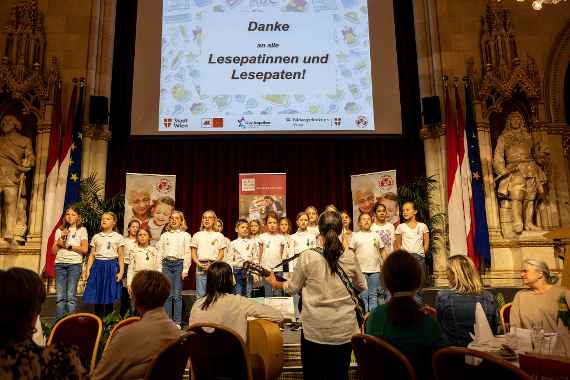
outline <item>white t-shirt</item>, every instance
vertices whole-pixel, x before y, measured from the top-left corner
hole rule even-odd
[[[298,254],[308,249],[317,248],[317,240],[315,235],[307,230],[308,231],[298,231],[291,235],[294,247],[292,251],[292,255]],[[289,263],[289,272],[293,272],[297,261],[297,258]]]
[[[285,240],[283,235],[277,233],[275,234],[266,233],[260,234],[259,238],[263,245],[263,251],[261,259],[261,265],[265,268],[269,270],[276,271],[281,271],[282,267],[275,268],[282,260],[282,256]]]
[[[129,237],[124,237],[124,244],[125,242],[124,249],[124,263],[129,265],[130,261],[130,254],[131,250],[138,246],[136,241],[137,240]]]
[[[384,245],[385,251],[387,254],[392,252],[395,239],[395,228],[393,224],[387,222],[381,226],[375,223],[371,225],[371,231],[377,233]]]
[[[318,227],[319,226],[307,226],[307,230],[308,232],[313,234],[316,238],[317,235],[318,237],[320,233]]]
[[[124,239],[122,235],[114,231],[109,233],[105,233],[101,232],[92,237],[90,246],[95,248],[95,259],[108,260],[118,258],[118,249],[125,245]]]
[[[233,252],[231,252],[229,248],[231,243],[230,239],[224,236],[224,245],[225,247],[223,259],[221,260],[231,265],[234,259],[233,256]]]
[[[203,230],[194,234],[192,238],[191,247],[197,248],[197,252],[198,260],[208,260],[213,261],[217,259],[220,249],[226,248],[226,239],[220,232]]]
[[[163,233],[156,245],[160,259],[180,260],[180,259],[184,260],[183,265],[183,270],[185,274],[191,266],[191,235],[185,231],[179,230],[171,230]]]
[[[430,232],[428,228],[424,223],[418,222],[415,228],[410,228],[407,223],[402,223],[398,225],[395,231],[395,235],[401,235],[402,243],[402,249],[407,251],[411,253],[415,253],[424,256],[425,254],[423,246],[423,235]]]
[[[252,239],[246,238],[238,238],[230,242],[229,250],[227,249],[228,255],[231,259],[230,265],[235,268],[242,268],[245,261],[254,261],[254,257],[255,247],[256,242]]]
[[[371,273],[380,272],[381,268],[382,260],[380,253],[384,245],[377,234],[371,231],[359,231],[353,233],[350,247],[355,253],[363,273]]]
[[[159,256],[158,251],[155,247],[148,245],[147,247],[143,248],[137,245],[129,250],[130,256],[130,263],[128,268],[127,279],[127,285],[130,286],[134,277],[137,272],[144,270],[148,270],[161,271],[162,269],[161,261]]]
[[[66,248],[60,248],[57,252],[55,260],[55,263],[70,264],[81,264],[83,261],[83,255],[74,251],[65,249]],[[69,231],[67,236],[66,245],[79,246],[81,245],[81,241],[88,241],[88,235],[87,231],[85,227],[81,227],[78,229],[75,227],[71,227],[67,230]],[[58,228],[55,233],[55,239],[56,241],[60,239],[62,235],[62,231]]]

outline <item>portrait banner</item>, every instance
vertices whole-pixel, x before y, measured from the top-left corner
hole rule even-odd
[[[286,173],[247,173],[245,174],[239,174],[239,214],[240,218],[245,218],[249,220],[257,219],[263,222],[267,214],[272,211],[276,213],[279,217],[286,215]]]
[[[176,175],[145,174],[137,173],[126,173],[124,229],[123,233],[127,236],[128,225],[131,220],[138,220],[142,226],[147,227],[151,234],[151,244],[155,244],[166,226],[169,222],[170,217],[175,208],[175,199]]]
[[[388,216],[387,218],[389,222],[395,225],[399,224],[399,209],[397,193],[396,170],[385,171],[355,175],[351,175],[351,187],[353,207],[353,227],[354,231],[359,231],[358,220],[360,214],[365,213],[371,215],[374,221],[374,205],[378,202],[386,206]]]

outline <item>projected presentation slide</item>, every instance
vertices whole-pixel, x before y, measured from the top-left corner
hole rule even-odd
[[[374,131],[368,7],[366,1],[351,0],[163,0],[163,5],[158,130],[162,132],[315,131]]]

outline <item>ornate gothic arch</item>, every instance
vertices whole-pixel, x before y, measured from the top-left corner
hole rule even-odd
[[[564,78],[570,58],[570,19],[558,35],[549,56],[548,63],[545,71],[546,82],[545,87],[546,97],[550,119],[553,123],[565,123],[564,96]],[[570,113],[570,110],[565,111]]]

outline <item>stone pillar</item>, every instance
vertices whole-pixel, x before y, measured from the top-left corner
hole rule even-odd
[[[431,129],[425,128],[421,130],[420,135],[424,142],[424,150],[426,166],[426,176],[434,178],[437,182],[435,188],[429,195],[429,200],[430,216],[438,214],[445,213],[447,202],[445,181],[446,181],[446,172],[445,127],[436,127]],[[447,277],[446,273],[448,253],[447,250],[447,232],[445,224],[442,226],[437,226],[442,230],[430,231],[433,238],[433,266],[435,286],[443,286],[447,285]]]
[[[93,155],[94,143],[93,145],[94,128],[90,126],[84,126],[82,130],[82,159],[81,168],[82,178],[89,176],[93,171]]]
[[[40,248],[43,219],[46,178],[46,171],[49,147],[50,132],[52,125],[52,121],[53,104],[47,104],[42,119],[38,122],[35,147],[36,153],[36,163],[34,171],[34,176],[29,207],[28,231],[26,247],[33,248]]]
[[[559,226],[566,226],[570,225],[570,181],[568,167],[569,162],[566,156],[563,142],[568,130],[570,130],[570,126],[563,123],[552,123],[543,125],[546,133],[545,139],[550,148],[550,158],[552,166],[552,171],[549,185],[551,188],[552,200],[553,205],[558,204],[558,208]]]
[[[108,143],[111,137],[111,133],[106,125],[105,127],[99,127],[96,133],[93,138],[93,153],[92,158],[93,166],[92,170],[96,173],[99,181],[103,186],[100,195],[102,197],[104,197],[104,185],[106,181],[107,153],[108,155]]]

